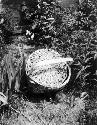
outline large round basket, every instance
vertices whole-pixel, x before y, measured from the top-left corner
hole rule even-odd
[[[43,92],[43,90],[58,90],[62,88],[69,82],[71,75],[71,70],[68,64],[66,63],[69,61],[73,61],[73,59],[71,58],[66,58],[62,57],[59,53],[53,50],[49,49],[40,49],[33,52],[33,53],[29,55],[26,61],[26,74],[28,78],[29,82],[29,87],[34,86],[34,90],[37,92]]]

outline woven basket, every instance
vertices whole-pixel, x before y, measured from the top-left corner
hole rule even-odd
[[[35,51],[27,58],[26,65],[26,75],[28,76],[30,84],[33,84],[43,86],[43,88],[54,89],[52,90],[57,89],[59,89],[63,87],[69,82],[71,74],[71,70],[68,64],[67,65],[67,61],[73,61],[73,59],[71,58],[64,58],[57,52],[53,50],[49,49],[40,49]]]

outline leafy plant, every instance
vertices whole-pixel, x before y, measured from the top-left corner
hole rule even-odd
[[[55,2],[43,0],[41,1],[34,2],[35,8],[30,6],[27,2],[21,4],[20,12],[22,17],[19,25],[24,32],[22,33],[26,38],[26,43],[36,47],[36,48],[41,47],[47,47],[52,48],[56,50],[66,57],[67,56],[72,57],[74,60],[73,64],[70,65],[72,70],[72,74],[70,83],[69,83],[67,88],[69,93],[73,91],[75,92],[71,95],[75,97],[69,96],[67,100],[67,94],[60,97],[59,104],[53,104],[50,102],[46,102],[46,101],[34,105],[34,103],[27,101],[26,102],[23,100],[22,104],[25,104],[25,106],[19,106],[20,110],[15,110],[11,108],[12,111],[18,114],[18,123],[17,119],[9,123],[14,124],[36,124],[34,125],[41,124],[46,124],[46,121],[48,121],[48,124],[76,124],[90,124],[96,125],[92,122],[97,116],[97,112],[95,106],[91,104],[92,106],[86,110],[87,106],[86,105],[87,99],[82,96],[76,95],[77,93],[80,94],[86,91],[91,98],[90,102],[96,97],[97,89],[97,71],[96,67],[97,57],[97,23],[96,25],[97,17],[96,19],[97,13],[97,9],[96,5],[91,1],[84,1],[75,8],[72,7],[68,8],[63,8]],[[5,42],[2,34],[4,33],[7,34],[8,32],[1,28],[0,35],[0,40],[2,41],[1,51],[3,50],[2,46],[9,42]],[[14,54],[12,62],[18,62],[22,64],[22,58],[20,62]],[[6,98],[1,92],[1,101],[7,103]],[[16,107],[18,107],[18,102],[23,99],[19,99],[16,104]],[[13,105],[16,101],[13,98]],[[13,67],[16,68],[16,65],[13,64]],[[64,87],[63,94],[66,89]],[[11,66],[12,67],[12,63],[9,63]],[[95,105],[97,105],[96,102],[95,98]],[[2,51],[2,57],[4,55]],[[5,68],[3,71],[5,74]],[[12,54],[12,50],[10,54]],[[43,108],[43,112],[41,111]],[[23,109],[20,108],[23,107]],[[38,123],[35,122],[38,121]],[[22,57],[21,51],[21,56]]]
[[[0,107],[3,105],[4,105],[8,104],[7,99],[7,98],[1,91],[0,93],[0,101],[3,103]]]

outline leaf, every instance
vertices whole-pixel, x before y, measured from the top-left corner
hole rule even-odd
[[[45,24],[43,25],[48,24],[48,22],[44,22],[41,24]]]
[[[32,27],[33,30],[36,28],[37,24],[36,22]]]
[[[82,68],[78,73],[75,79],[75,80],[78,79],[84,70],[84,67],[82,67]]]
[[[93,74],[91,72],[87,73],[85,76],[84,74],[84,79],[88,79],[88,80],[97,78],[97,75],[95,74]]]
[[[92,57],[88,58],[85,60],[86,65],[87,64],[92,64],[94,60],[94,58]]]
[[[47,5],[51,5],[46,2],[43,2],[43,4],[47,6]]]
[[[81,94],[81,98],[85,99],[88,95],[86,92],[82,92]]]
[[[4,20],[3,17],[0,21],[0,24],[3,24]]]
[[[0,101],[3,102],[3,106],[4,105],[8,104],[7,99],[7,98],[1,91],[0,94]]]
[[[56,19],[53,18],[49,18],[45,20],[51,21]]]
[[[90,76],[91,72],[90,72],[86,74],[85,74],[83,78],[84,79],[86,79]]]
[[[34,32],[31,36],[32,41],[34,38]]]
[[[97,52],[94,56],[94,60],[97,60]]]
[[[54,5],[56,5],[56,3],[54,2],[50,2]]]
[[[84,68],[85,72],[89,73],[87,72],[92,72],[93,71],[93,67],[90,65],[88,65]]]
[[[53,26],[49,27],[49,30],[52,30],[53,28]]]
[[[50,38],[52,36],[47,35],[49,36],[43,36],[46,38]]]
[[[88,52],[86,55],[86,58],[89,58],[94,56],[95,52],[96,51],[90,51],[92,52]]]

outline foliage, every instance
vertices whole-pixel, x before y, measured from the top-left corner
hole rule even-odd
[[[51,124],[51,125],[56,124],[60,125],[64,124],[73,125],[77,124],[77,121],[81,111],[84,110],[85,106],[84,98],[74,98],[72,95],[73,100],[72,101],[72,106],[71,103],[66,101],[67,99],[69,102],[70,97],[67,98],[64,94],[62,96],[61,94],[61,99],[60,103],[54,104],[55,103],[44,101],[46,100],[39,102],[41,103],[32,103],[27,100],[25,101],[23,97],[18,98],[18,97],[14,95],[10,98],[9,103],[9,105],[8,110],[1,115],[1,122],[9,125],[10,124],[14,125],[23,124],[27,125],[28,124],[38,125],[38,124],[42,125]],[[7,120],[8,117],[10,117],[11,118]],[[5,116],[4,118],[4,114],[6,114]],[[10,111],[10,115],[9,113]]]
[[[20,34],[23,34],[26,38],[26,43],[30,45],[30,46],[41,47],[45,47],[52,48],[56,50],[66,57],[66,56],[70,56],[74,59],[74,63],[72,65],[71,63],[72,75],[71,80],[67,91],[74,91],[73,96],[76,97],[76,94],[85,91],[89,94],[89,97],[91,97],[90,101],[94,99],[95,97],[94,104],[96,105],[97,82],[97,71],[96,67],[97,55],[97,23],[96,25],[97,17],[97,8],[95,4],[91,1],[84,0],[84,1],[75,8],[76,7],[72,6],[69,8],[63,8],[57,3],[53,1],[40,0],[35,3],[35,8],[30,5],[26,2],[22,3],[19,12],[20,10],[21,19],[18,25],[19,25],[22,31],[24,31]],[[62,120],[63,120],[66,124],[77,124],[83,122],[81,123],[85,125],[88,124],[92,125],[91,124],[95,125],[97,122],[93,123],[92,124],[93,118],[96,122],[97,121],[95,117],[97,117],[97,112],[96,110],[97,106],[90,106],[89,105],[90,109],[86,105],[85,107],[86,100],[84,100],[80,98],[79,97],[70,102],[69,109],[67,104],[68,102],[68,98],[66,101],[67,94],[64,96],[63,102],[59,101],[63,104],[52,104],[45,101],[43,103],[42,107],[44,112],[40,111],[41,107],[38,111],[34,104],[27,101],[27,103],[26,108],[24,105],[24,109],[27,110],[25,114],[31,114],[30,109],[32,112],[32,116],[27,115],[27,119],[29,116],[29,118],[34,116],[36,118],[34,121],[30,121],[31,123],[38,120],[39,121],[43,122],[40,124],[46,124],[44,123],[47,119],[47,121],[51,120],[52,121],[48,124],[61,124]],[[1,50],[0,49],[3,58],[3,49],[5,44],[9,44],[4,39],[6,35],[5,36],[2,34],[6,34],[9,32],[9,36],[10,36],[10,32],[6,30],[4,26],[3,24],[3,26],[0,30]],[[27,121],[23,111],[21,109],[22,115],[19,111],[18,113],[18,122],[20,122],[16,124],[22,124],[21,118],[25,120],[23,121],[26,122]],[[33,109],[33,107],[35,108],[34,113],[31,108],[27,108],[30,104]],[[63,111],[66,113],[66,111],[68,115],[64,114]],[[79,115],[80,113],[82,113],[80,118]],[[23,123],[24,124],[29,124],[28,121],[27,123]],[[88,109],[86,110],[83,108],[87,108]],[[60,118],[60,114],[61,114],[62,117]],[[68,97],[72,98],[70,95]],[[61,109],[61,111],[59,107],[63,108]],[[38,117],[37,116],[38,114],[40,116]],[[58,119],[61,119],[61,120],[58,121]],[[66,123],[68,120],[69,123]],[[13,35],[12,31],[11,35]],[[65,88],[63,92],[66,90]],[[69,117],[69,121],[68,119],[67,117]],[[42,120],[37,119],[39,118]],[[73,107],[71,105],[72,103]],[[60,123],[56,123],[59,122],[60,121]],[[12,121],[11,124],[13,124]],[[53,108],[54,110],[51,109]]]

